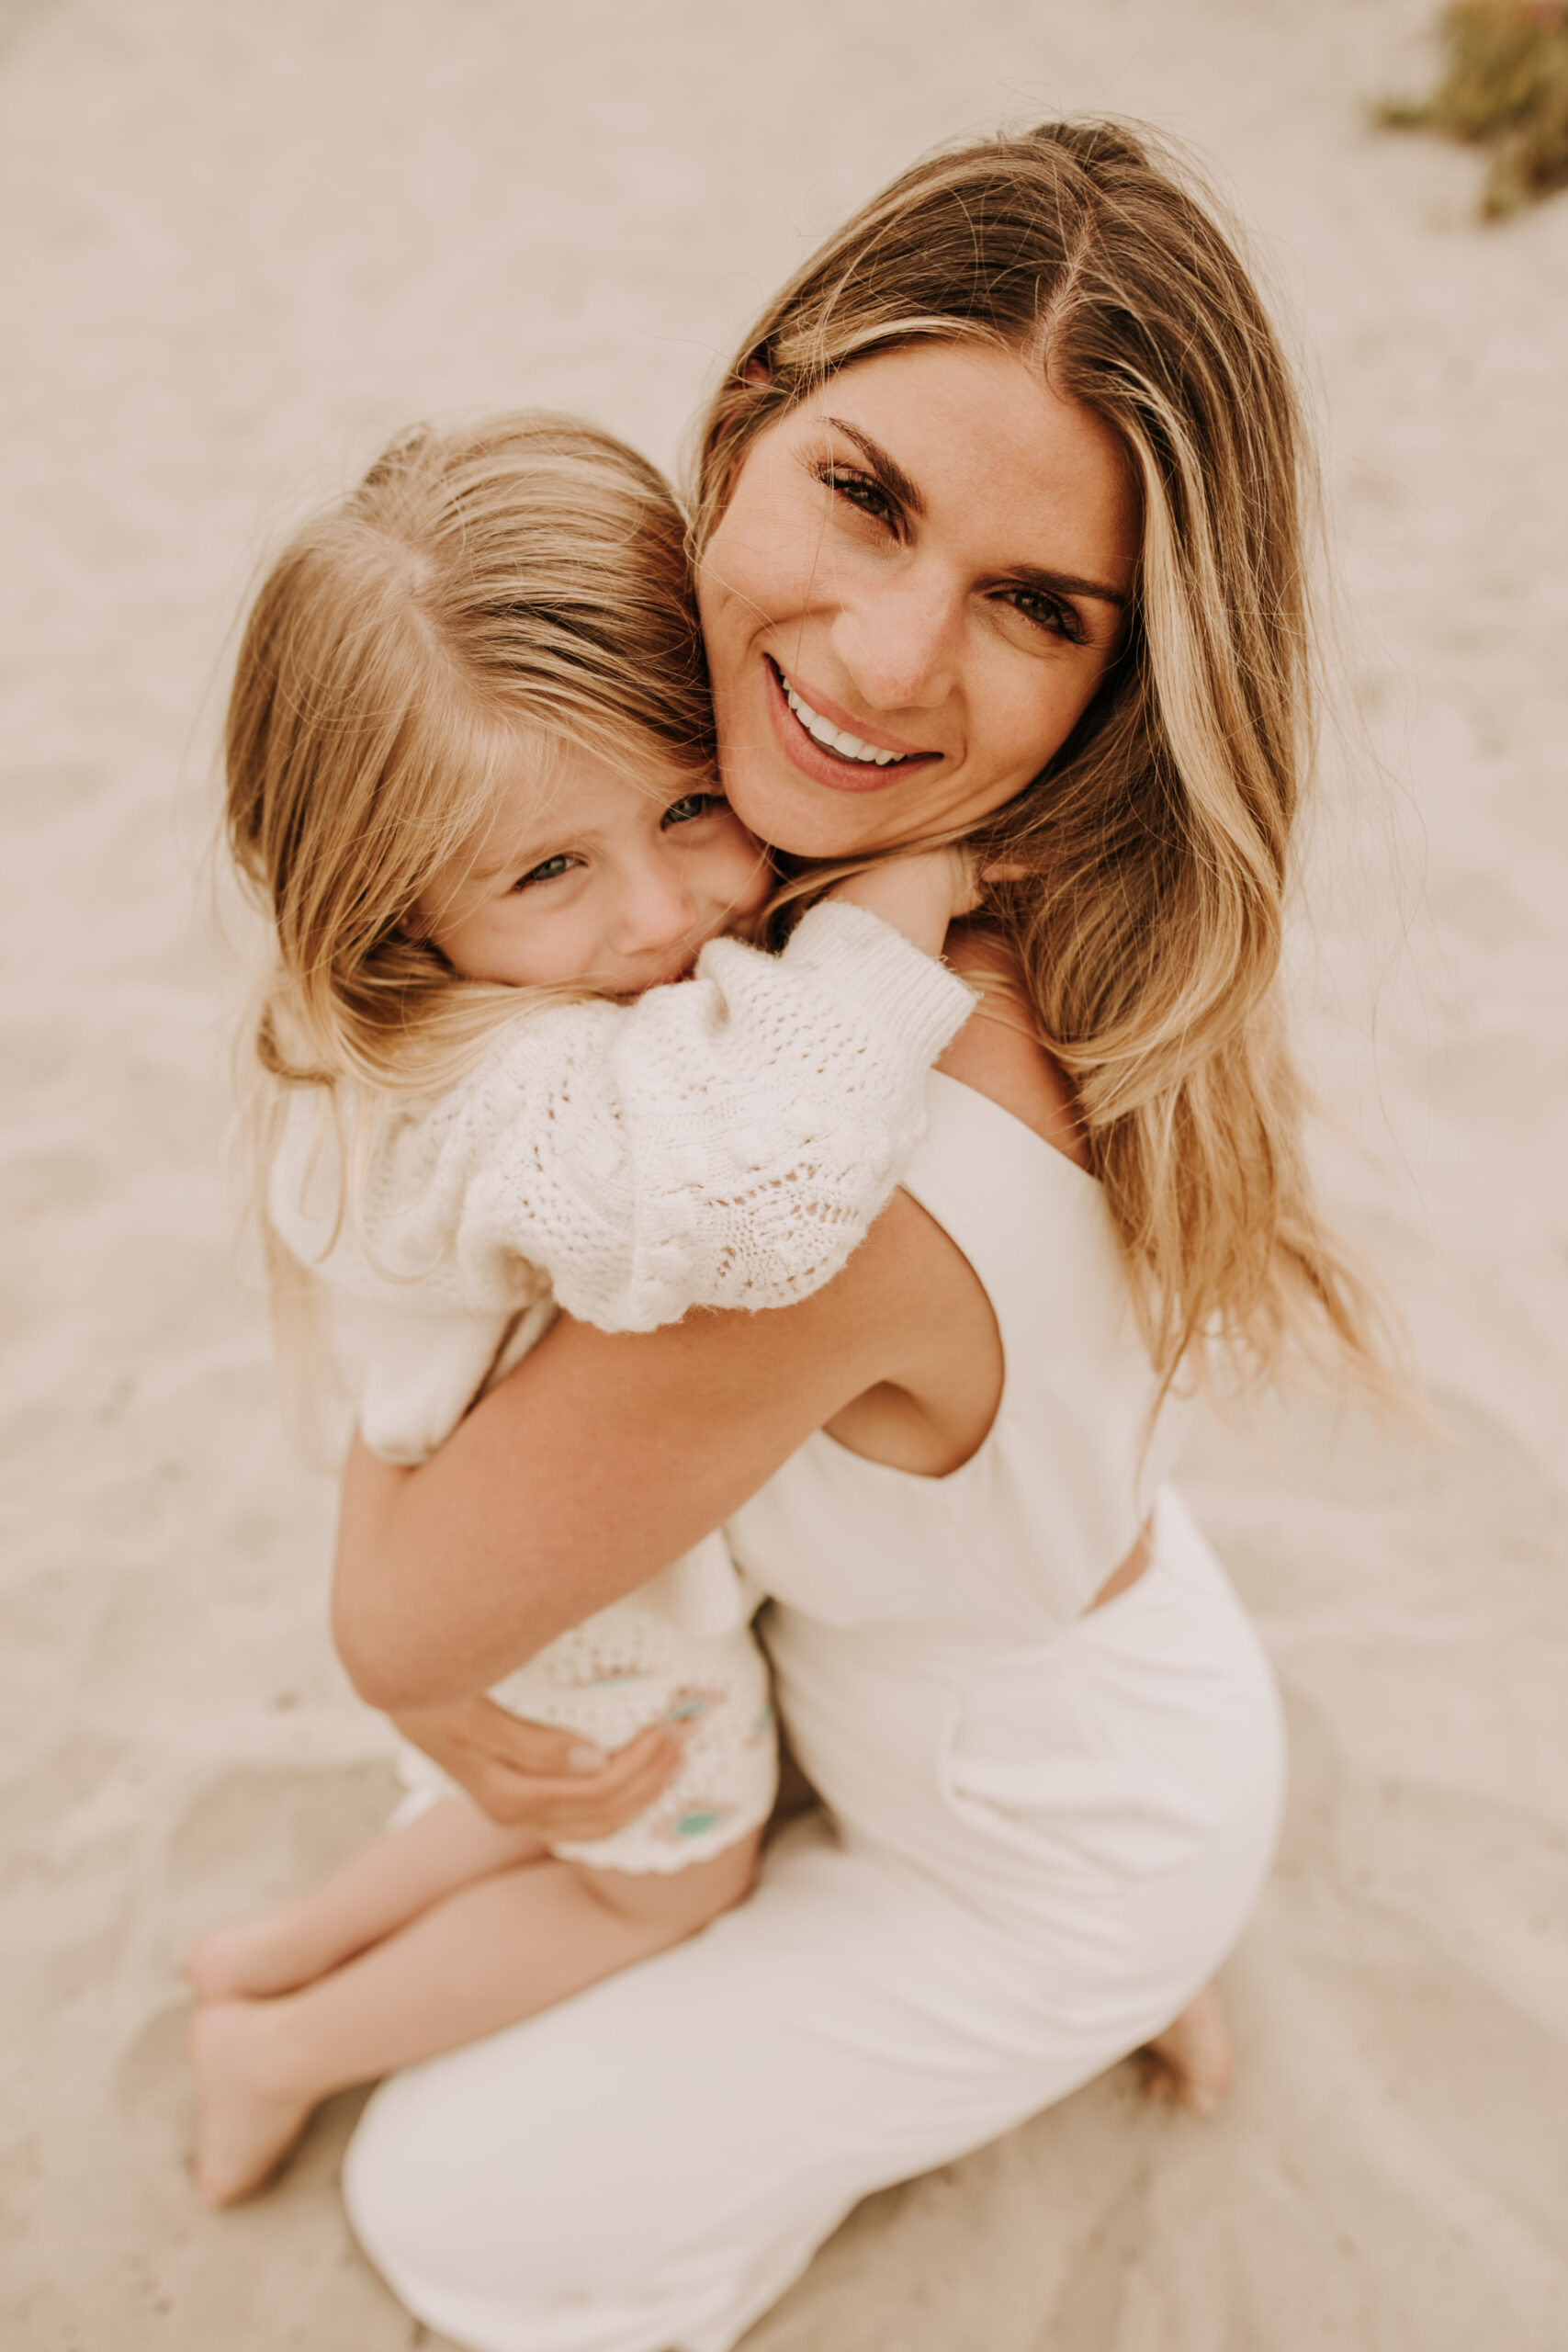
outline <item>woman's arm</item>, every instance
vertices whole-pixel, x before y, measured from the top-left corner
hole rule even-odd
[[[928,1440],[931,1466],[949,1467],[981,1440],[1000,1390],[1000,1353],[987,1300],[961,1253],[922,1210],[900,1193],[841,1274],[808,1300],[762,1315],[705,1313],[651,1335],[609,1334],[566,1320],[462,1424],[438,1455],[419,1469],[395,1470],[356,1447],[345,1476],[333,1620],[340,1655],[363,1698],[389,1712],[431,1707],[479,1691],[581,1620],[647,1581],[753,1494],[807,1437],[868,1392],[884,1391]]]
[[[812,1431],[829,1425],[853,1449],[921,1475],[945,1474],[982,1442],[1000,1397],[1004,1363],[994,1316],[981,1283],[950,1237],[900,1192],[840,1275],[808,1300],[764,1314],[704,1313],[652,1335],[609,1335],[566,1321],[462,1425],[437,1456],[417,1471],[395,1470],[355,1449],[345,1485],[334,1608],[339,1651],[362,1696],[392,1712],[468,1699],[587,1615],[645,1581],[747,1500]],[[1083,1147],[1066,1085],[999,988],[943,1055],[942,1070],[997,1102],[1057,1148],[1081,1160]],[[954,958],[979,981],[1006,981],[1006,968],[988,946]]]

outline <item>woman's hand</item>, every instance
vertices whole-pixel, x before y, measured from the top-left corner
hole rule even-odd
[[[491,1819],[506,1826],[532,1828],[547,1840],[592,1840],[608,1836],[632,1820],[653,1802],[681,1762],[682,1745],[679,1733],[667,1725],[652,1725],[608,1759],[570,1732],[518,1719],[482,1695],[434,1707],[399,1712],[390,1718],[400,1733],[436,1762]]]

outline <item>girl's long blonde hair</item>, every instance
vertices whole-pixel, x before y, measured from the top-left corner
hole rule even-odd
[[[1042,1037],[1067,1074],[1124,1251],[1155,1363],[1163,1374],[1208,1361],[1213,1342],[1252,1372],[1273,1369],[1289,1338],[1328,1353],[1382,1388],[1376,1297],[1318,1222],[1301,1151],[1303,1091],[1285,1045],[1277,990],[1292,825],[1314,748],[1313,652],[1303,541],[1314,509],[1311,465],[1290,371],[1248,273],[1210,212],[1141,132],[1077,120],[968,144],[919,163],[873,200],[805,265],[753,326],[709,407],[698,447],[694,535],[699,561],[753,441],[838,371],[873,354],[926,342],[972,340],[1013,352],[1112,428],[1129,458],[1144,515],[1138,591],[1123,650],[1076,731],[1034,783],[971,836],[985,855],[1023,872],[990,892],[991,919],[1020,961]]]
[[[660,473],[617,439],[569,418],[529,411],[449,431],[419,426],[392,444],[352,492],[299,528],[274,562],[254,602],[241,645],[226,729],[228,838],[235,865],[267,922],[274,944],[257,1009],[245,1116],[286,1418],[310,1453],[330,1456],[335,1383],[313,1273],[280,1245],[268,1213],[268,1184],[291,1093],[304,1084],[328,1089],[338,1174],[337,1224],[355,1222],[378,1100],[440,1090],[458,1077],[495,1029],[545,992],[473,982],[454,971],[412,918],[443,871],[483,835],[503,772],[529,760],[547,786],[556,747],[571,743],[641,775],[671,766],[705,786],[713,771],[712,719],[682,517]]]
[[[273,564],[251,611],[239,654],[226,729],[228,838],[235,863],[267,920],[276,944],[254,1035],[261,1069],[277,1080],[423,1091],[447,1083],[496,1023],[519,1010],[519,990],[462,979],[410,919],[443,868],[483,831],[502,768],[530,756],[546,771],[553,745],[568,741],[641,774],[661,762],[705,781],[713,767],[712,719],[682,514],[659,472],[615,437],[564,416],[525,411],[455,430],[413,429],[390,446],[355,491],[299,529]]]

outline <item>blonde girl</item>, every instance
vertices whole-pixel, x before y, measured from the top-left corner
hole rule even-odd
[[[513,1821],[542,1801],[531,1758],[494,1739],[471,1693],[722,1518],[737,1559],[774,1599],[764,1625],[784,1725],[826,1809],[770,1844],[751,1898],[697,1939],[530,2022],[382,2085],[348,2153],[344,2194],[362,2245],[414,2315],[476,2352],[728,2352],[860,2197],[976,2147],[1151,2042],[1183,2098],[1212,2104],[1229,2062],[1209,1981],[1244,1926],[1269,1866],[1283,1781],[1280,1714],[1267,1659],[1171,1480],[1188,1390],[1211,1364],[1275,1372],[1299,1339],[1354,1374],[1374,1363],[1364,1299],[1313,1207],[1278,989],[1281,930],[1311,747],[1306,459],[1289,369],[1242,257],[1185,173],[1136,129],[1066,121],[941,153],[898,177],[807,261],[744,338],[701,426],[698,584],[726,797],[754,834],[795,859],[833,861],[959,834],[1026,870],[947,951],[990,991],[929,1083],[930,1127],[893,1201],[836,1280],[794,1306],[639,1337],[561,1325],[421,1469],[350,1459],[336,1586],[338,1646],[365,1697],[418,1713],[421,1741]],[[869,777],[842,736],[888,760]]]
[[[807,1296],[840,1269],[886,1201],[921,1130],[926,1070],[971,1009],[970,991],[933,958],[967,883],[964,861],[937,853],[845,883],[774,957],[723,934],[754,921],[776,876],[716,789],[705,673],[681,517],[658,474],[613,438],[560,417],[527,414],[401,438],[350,497],[302,530],[275,565],[248,621],[231,700],[227,742],[231,843],[274,940],[255,1035],[266,1231],[286,1345],[328,1344],[355,1403],[361,1440],[387,1462],[424,1462],[484,1388],[523,1360],[562,1307],[606,1330],[654,1330],[699,1306],[757,1309]],[[716,1535],[542,1650],[493,1700],[562,1737],[633,1809],[608,1837],[499,1825],[417,1756],[415,1815],[305,1900],[207,1938],[190,1959],[202,2116],[197,2187],[215,2204],[246,2193],[278,2162],[321,2096],[511,2023],[694,1932],[746,1894],[777,1777],[767,1668],[747,1625],[752,1605]]]

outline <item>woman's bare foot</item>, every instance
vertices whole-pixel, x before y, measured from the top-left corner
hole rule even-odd
[[[297,1989],[320,1974],[323,1963],[294,1919],[288,1905],[216,1930],[199,1940],[186,1958],[186,1974],[198,2003],[265,1998]]]
[[[194,2177],[197,2195],[205,2205],[215,2209],[237,2202],[262,2186],[299,2141],[316,2102],[289,2084],[282,2061],[279,2025],[269,2003],[237,2000],[214,2002],[198,2008],[191,2027],[191,2053],[200,2105]]]
[[[1213,1985],[1204,1989],[1172,2023],[1140,2052],[1145,2095],[1153,2100],[1179,2106],[1200,2117],[1209,2117],[1218,2109],[1231,2088],[1235,2068],[1234,2052],[1223,2007]]]

